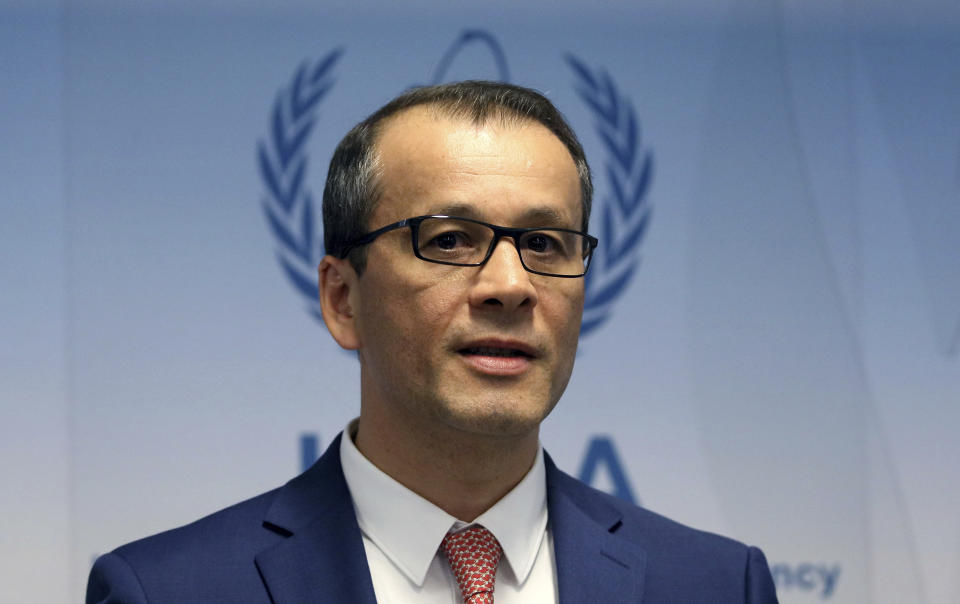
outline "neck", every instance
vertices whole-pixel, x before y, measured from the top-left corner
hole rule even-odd
[[[381,470],[411,490],[460,520],[470,523],[492,506],[517,485],[533,465],[538,449],[538,427],[525,434],[507,436],[485,434],[449,426],[437,421],[404,421],[393,414],[376,413],[367,408],[362,408],[355,441],[360,452]]]

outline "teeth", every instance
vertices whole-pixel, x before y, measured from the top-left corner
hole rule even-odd
[[[476,354],[486,356],[495,356],[506,357],[519,356],[523,354],[519,351],[514,349],[509,349],[490,347],[474,347],[466,350],[467,353],[472,354]]]

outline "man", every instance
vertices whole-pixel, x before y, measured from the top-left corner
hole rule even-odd
[[[588,488],[557,469],[538,445],[538,427],[560,398],[573,369],[584,296],[583,278],[597,240],[586,234],[592,189],[585,156],[572,131],[545,97],[527,89],[490,82],[464,82],[406,92],[353,129],[339,145],[331,162],[324,198],[325,257],[319,268],[320,299],[325,323],[340,347],[356,351],[361,367],[361,412],[312,468],[283,487],[188,525],[123,547],[98,559],[89,579],[87,602],[446,602],[517,602],[776,603],[770,572],[760,550],[688,528]]]

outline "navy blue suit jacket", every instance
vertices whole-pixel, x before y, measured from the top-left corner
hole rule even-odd
[[[264,604],[325,603],[376,604],[360,531],[340,463],[339,436],[316,464],[284,486],[211,515],[186,526],[128,544],[98,559],[90,573],[86,603],[121,603],[184,604],[195,603]],[[689,604],[776,603],[775,589],[762,551],[713,534],[699,532],[595,490],[560,471],[548,457],[546,463],[549,521],[554,541],[560,604],[598,603]]]

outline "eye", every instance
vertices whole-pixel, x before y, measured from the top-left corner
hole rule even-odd
[[[555,238],[548,234],[543,232],[537,232],[529,235],[524,241],[524,247],[533,252],[542,254],[553,253],[557,251],[560,246],[560,242]]]
[[[437,248],[441,250],[453,250],[459,247],[469,245],[469,236],[463,232],[455,231],[448,231],[434,236],[428,243],[429,246]]]

